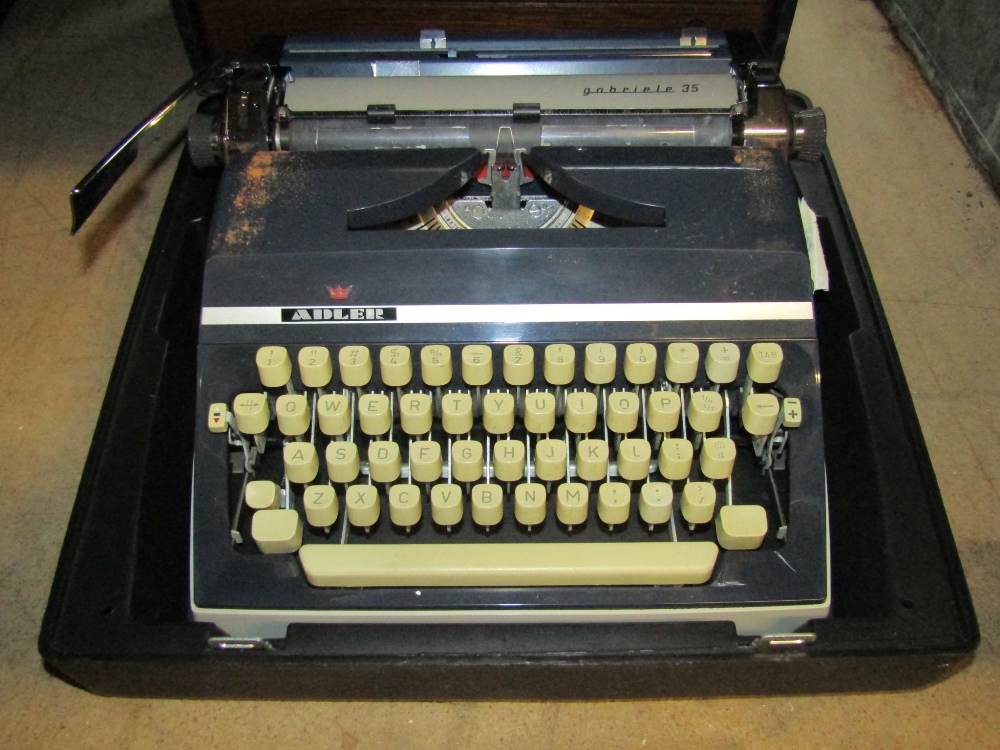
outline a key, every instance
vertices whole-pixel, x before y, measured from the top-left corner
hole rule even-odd
[[[668,345],[665,360],[665,376],[669,382],[682,385],[693,382],[697,374],[699,359],[699,351],[697,345],[689,342],[677,342]]]
[[[708,479],[719,480],[728,479],[732,474],[736,456],[736,447],[734,441],[728,438],[720,437],[711,437],[705,441],[701,448],[700,455],[700,466],[702,474]]]
[[[555,399],[552,393],[541,391],[526,394],[524,408],[525,411],[524,418],[525,427],[528,432],[535,434],[547,434],[553,430],[555,425],[556,411]]]
[[[246,505],[253,510],[263,510],[279,508],[281,499],[281,490],[277,484],[269,480],[254,480],[247,483],[244,495]]]
[[[289,481],[304,484],[314,482],[319,469],[319,459],[315,446],[309,442],[289,442],[284,446],[283,451],[284,468]]]
[[[224,403],[214,403],[209,406],[208,421],[208,427],[210,432],[215,433],[225,433],[228,429],[227,419],[228,411],[228,406]]]
[[[680,480],[689,477],[693,456],[693,447],[690,441],[683,439],[672,438],[663,440],[661,444],[658,459],[658,468],[663,477],[669,480]]]
[[[575,483],[563,483],[557,486],[556,501],[556,515],[558,520],[567,526],[577,526],[586,522],[589,512],[589,493],[585,484],[573,482]]]
[[[717,342],[710,345],[707,352],[705,362],[706,375],[711,382],[719,384],[728,384],[734,382],[738,373],[740,353],[738,347],[732,343]]]
[[[608,343],[593,343],[587,345],[585,349],[584,366],[584,375],[587,382],[596,385],[604,385],[612,382],[615,378],[617,359],[617,352],[614,346]]]
[[[542,481],[556,481],[564,478],[566,473],[566,447],[564,441],[553,439],[544,439],[537,441],[535,455],[535,473],[537,478]]]
[[[431,494],[431,506],[432,520],[440,526],[451,527],[460,523],[463,516],[463,507],[461,486],[454,484],[437,484],[432,487]]]
[[[494,473],[497,480],[504,482],[511,482],[520,480],[524,475],[526,459],[526,451],[525,442],[518,440],[499,440],[494,443],[493,452]]]
[[[627,522],[629,516],[631,493],[628,485],[623,482],[607,482],[601,484],[598,489],[598,516],[602,521],[610,526],[619,525]]]
[[[373,372],[373,366],[370,352],[367,346],[352,345],[341,348],[338,359],[341,380],[347,387],[364,387],[370,382]]]
[[[650,394],[647,405],[647,423],[653,432],[668,433],[678,428],[681,409],[681,399],[678,393],[670,391],[655,391]]]
[[[598,414],[598,403],[596,395],[591,392],[576,392],[567,394],[564,420],[568,430],[575,434],[587,434],[595,430]]]
[[[314,346],[300,349],[298,356],[299,374],[304,386],[308,388],[325,388],[331,383],[333,372],[333,364],[329,349],[325,347]]]
[[[434,441],[416,441],[411,444],[409,453],[410,469],[411,475],[414,481],[424,483],[436,482],[441,477],[442,469],[442,453],[440,444]]]
[[[398,484],[391,487],[389,493],[389,513],[391,522],[396,525],[408,529],[418,524],[422,514],[422,506],[418,487],[410,484]]]
[[[529,527],[539,525],[544,522],[546,514],[546,494],[544,486],[540,484],[521,483],[515,486],[514,497],[514,505],[515,519],[520,523]]]
[[[416,393],[410,393],[402,396],[399,400],[400,424],[404,433],[412,436],[425,435],[430,432],[433,424],[433,402],[430,394]]]
[[[251,527],[251,534],[259,550],[266,554],[279,554],[296,552],[302,544],[303,528],[298,512],[292,509],[280,509],[259,510],[253,517]]]
[[[345,484],[355,481],[360,471],[360,461],[359,452],[356,444],[343,441],[336,441],[329,444],[325,452],[325,456],[328,474],[332,481]]]
[[[379,354],[380,366],[380,375],[383,383],[388,387],[402,387],[408,384],[412,378],[413,368],[411,354],[408,347],[399,345],[391,345],[382,347]]]
[[[617,464],[618,474],[622,479],[631,481],[642,480],[648,476],[651,462],[651,447],[649,441],[642,439],[626,439],[619,442],[617,454]]]
[[[297,394],[283,394],[276,399],[275,409],[279,431],[285,436],[292,437],[303,435],[309,432],[311,423],[311,415],[307,398],[303,395]]]
[[[534,380],[534,351],[531,345],[525,344],[513,344],[505,347],[503,354],[503,374],[505,382],[512,386],[527,386]]]
[[[483,428],[489,433],[495,435],[503,435],[509,433],[514,428],[515,414],[515,402],[512,394],[494,392],[486,394],[483,400]]]
[[[576,451],[576,469],[578,478],[584,481],[602,481],[608,476],[609,450],[607,442],[603,440],[593,439],[585,439],[578,443]]]
[[[350,401],[346,396],[339,394],[325,394],[317,399],[317,419],[320,430],[324,435],[333,437],[345,435],[349,432],[351,425]]]
[[[802,407],[800,399],[796,398],[788,397],[782,400],[782,422],[785,427],[794,429],[802,425]]]
[[[741,417],[744,428],[752,435],[759,436],[769,435],[776,425],[780,407],[777,398],[771,393],[756,393],[749,395],[746,399],[741,412]]]
[[[471,514],[473,522],[484,527],[490,527],[498,525],[502,521],[503,511],[503,495],[502,488],[496,484],[477,484],[472,487],[471,496]]]
[[[646,385],[652,382],[656,375],[656,366],[657,356],[655,347],[647,343],[634,343],[626,346],[624,365],[624,374],[627,381],[635,385]]]
[[[545,347],[544,355],[543,372],[546,382],[555,386],[563,386],[571,383],[575,374],[575,351],[572,346],[565,344],[552,344]]]
[[[726,505],[720,508],[716,521],[716,534],[719,545],[728,550],[751,550],[759,548],[767,534],[768,525],[766,509],[759,505]]]
[[[452,360],[450,347],[442,345],[428,345],[421,348],[421,377],[426,386],[433,387],[447,386],[452,380]]]
[[[652,526],[663,524],[670,520],[673,500],[673,489],[667,482],[647,482],[641,486],[639,496],[639,514],[643,521]]]
[[[463,381],[470,386],[481,386],[489,384],[493,376],[493,370],[492,351],[490,347],[485,345],[469,345],[463,347],[461,356],[462,360],[462,371]]]
[[[696,391],[691,393],[688,406],[688,421],[694,431],[702,433],[710,433],[716,431],[719,427],[724,408],[722,396],[717,391]]]
[[[324,528],[330,527],[336,522],[339,515],[339,502],[334,488],[328,485],[313,485],[305,488],[303,495],[303,505],[308,523],[313,527]]]
[[[716,490],[712,482],[690,482],[685,485],[681,495],[681,513],[687,522],[694,525],[707,523],[711,521],[715,511],[716,495]]]
[[[377,523],[380,515],[380,505],[376,487],[372,485],[352,485],[347,487],[345,498],[345,504],[348,520],[353,526],[368,529]]]
[[[458,440],[453,443],[452,450],[452,480],[459,482],[476,482],[483,478],[484,455],[482,442],[472,440]]]
[[[389,397],[384,394],[369,393],[361,396],[358,400],[357,412],[360,429],[365,434],[373,437],[383,435],[389,432],[392,422],[392,416]]]
[[[373,441],[368,449],[369,472],[373,482],[386,483],[394,482],[399,479],[401,472],[401,460],[399,444],[389,441]]]
[[[260,380],[265,387],[276,388],[285,386],[289,381],[292,370],[292,363],[287,351],[283,346],[266,346],[258,349],[255,360]]]
[[[240,393],[234,400],[232,410],[237,422],[237,426],[241,433],[251,435],[265,433],[270,420],[270,411],[267,398],[263,393]]]
[[[773,343],[756,343],[751,346],[749,355],[747,359],[747,370],[748,378],[755,383],[762,384],[770,384],[775,382],[779,376],[783,359],[783,353],[779,344]]]
[[[626,434],[635,430],[638,424],[640,409],[639,397],[633,392],[615,392],[607,395],[607,409],[605,419],[608,429],[619,434]]]
[[[473,423],[473,406],[470,394],[451,392],[442,396],[441,403],[442,416],[441,420],[443,429],[450,435],[464,435],[471,431]]]

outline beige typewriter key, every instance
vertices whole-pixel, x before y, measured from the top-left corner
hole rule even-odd
[[[681,497],[681,512],[685,520],[690,524],[703,524],[711,521],[715,511],[716,495],[715,486],[710,482],[689,482],[684,487]]]
[[[591,343],[586,346],[584,361],[584,375],[587,382],[597,385],[605,385],[613,381],[616,373],[617,353],[615,346],[609,343]]]
[[[370,394],[363,394],[358,400],[357,408],[358,420],[361,431],[365,434],[371,436],[383,435],[389,432],[392,422],[392,415],[390,409],[390,401],[388,396],[384,394]]]
[[[259,434],[266,431],[270,420],[270,411],[266,395],[259,393],[240,393],[233,401],[233,412],[240,432],[246,434]]]
[[[575,434],[587,434],[593,431],[596,427],[598,412],[598,403],[596,395],[591,391],[577,392],[567,394],[564,418],[567,430]]]
[[[535,434],[547,434],[554,429],[556,416],[556,406],[554,394],[548,392],[540,391],[526,394],[524,406],[524,417],[525,429],[529,432]]]
[[[652,382],[656,375],[656,364],[657,356],[655,347],[647,343],[634,343],[626,346],[624,365],[624,373],[627,381],[636,385],[646,385]]]
[[[751,435],[760,436],[769,435],[776,425],[780,407],[777,399],[773,394],[767,393],[749,394],[746,399],[741,414],[743,426]]]
[[[431,431],[433,420],[432,399],[429,394],[417,393],[409,393],[402,396],[399,401],[400,423],[403,432],[411,436],[426,435]]]
[[[393,524],[407,529],[418,524],[422,514],[422,506],[418,487],[411,484],[397,484],[390,488],[388,499],[390,519]]]
[[[802,422],[802,407],[800,399],[796,398],[784,398],[782,401],[782,422],[785,427],[790,428],[798,428]]]
[[[252,519],[251,534],[259,550],[266,554],[279,554],[296,552],[302,544],[303,528],[300,517],[297,511],[293,509],[271,509],[257,512]]]
[[[303,505],[308,523],[313,527],[328,528],[335,523],[339,515],[339,502],[334,488],[328,485],[313,485],[305,488],[303,495]]]
[[[410,470],[413,481],[424,483],[431,483],[440,479],[442,471],[442,451],[439,443],[432,441],[415,441],[410,445],[409,460]]]
[[[513,395],[509,393],[501,393],[493,392],[485,395],[483,399],[483,428],[489,433],[495,435],[503,435],[509,433],[514,428],[515,414],[515,403]]]
[[[602,521],[610,526],[619,525],[627,522],[629,518],[631,493],[628,485],[623,482],[607,482],[601,484],[598,489],[598,516]]]
[[[347,487],[345,498],[345,504],[348,520],[353,526],[368,529],[376,524],[380,515],[380,507],[377,490],[374,485],[352,485]]]
[[[283,456],[285,471],[289,481],[304,484],[314,482],[319,469],[319,458],[315,446],[309,442],[288,442],[283,449]]]
[[[545,347],[544,358],[543,370],[545,381],[552,385],[561,386],[570,384],[573,380],[575,373],[575,351],[572,346],[565,344],[553,344]]]
[[[619,444],[617,454],[617,467],[619,477],[625,480],[634,481],[645,479],[649,473],[651,461],[651,445],[646,439],[624,439]]]
[[[450,528],[461,522],[463,515],[462,491],[459,485],[453,484],[437,484],[432,487],[431,494],[431,507],[432,519],[436,524]]]
[[[642,485],[639,494],[639,513],[642,520],[651,526],[662,524],[670,521],[673,499],[673,489],[667,482],[647,482]]]
[[[473,413],[471,394],[452,392],[443,395],[441,401],[442,414],[441,419],[443,429],[450,435],[464,435],[471,431],[473,423]]]
[[[739,364],[739,349],[734,343],[712,343],[708,349],[705,361],[706,375],[711,382],[721,384],[728,384],[734,382],[737,376]]]
[[[341,441],[330,442],[326,449],[325,455],[328,474],[332,481],[345,484],[353,481],[358,477],[360,470],[360,459],[357,444]]]
[[[586,439],[579,442],[576,449],[576,465],[577,477],[581,480],[590,482],[603,480],[608,476],[609,453],[608,443],[604,440],[592,439]]]
[[[662,440],[658,457],[658,468],[663,477],[669,480],[675,480],[686,479],[689,475],[693,457],[693,447],[690,441],[684,439],[673,438]]]
[[[458,440],[453,443],[452,450],[452,481],[463,482],[475,482],[483,479],[484,452],[482,443],[474,440]]]
[[[397,443],[389,441],[373,441],[368,447],[369,472],[373,482],[386,483],[394,482],[399,479],[401,472],[401,462],[400,449]]]
[[[495,478],[502,482],[511,482],[520,480],[524,475],[526,460],[526,451],[525,442],[518,440],[499,440],[494,443],[493,450],[493,466]]]
[[[713,432],[719,428],[724,409],[722,396],[717,391],[696,391],[691,393],[688,405],[688,421],[695,432],[708,433]]]
[[[306,396],[299,394],[283,394],[276,400],[275,409],[279,430],[283,435],[291,437],[304,435],[310,431],[311,419],[311,414]]]
[[[209,408],[208,420],[207,424],[210,432],[215,433],[225,433],[228,429],[227,417],[228,413],[228,406],[224,403],[212,403]]]
[[[589,493],[586,484],[575,483],[562,483],[557,487],[556,500],[556,515],[558,520],[564,524],[571,527],[585,523],[588,517],[589,509]]]
[[[489,384],[493,376],[493,370],[492,349],[486,345],[466,345],[462,350],[461,356],[463,381],[470,386],[481,386]]]
[[[540,484],[521,483],[515,486],[514,497],[514,506],[515,520],[524,525],[530,527],[543,523],[546,515],[546,494],[544,486]]]
[[[407,385],[412,378],[413,366],[410,350],[407,346],[393,345],[383,347],[379,352],[380,366],[380,375],[383,383],[388,387],[401,387]]]
[[[450,347],[442,345],[428,345],[421,348],[421,378],[428,387],[437,387],[444,386],[450,383],[452,378],[452,359]]]
[[[728,550],[751,550],[759,548],[766,536],[768,527],[766,510],[761,505],[727,505],[721,507],[715,523],[717,540],[721,547]]]
[[[267,346],[259,348],[256,355],[256,365],[261,383],[266,387],[284,387],[289,381],[292,370],[292,363],[287,351],[284,347],[276,346]]]
[[[670,391],[653,391],[649,397],[647,407],[647,423],[653,432],[667,433],[671,432],[679,426],[681,399],[678,393]]]
[[[473,522],[480,526],[487,527],[497,526],[502,520],[503,514],[503,492],[501,486],[497,484],[477,484],[472,487],[471,496],[471,514]]]
[[[749,355],[747,359],[747,372],[749,379],[756,383],[763,384],[772,384],[778,379],[783,359],[783,354],[780,345],[773,343],[756,343],[751,346]]]
[[[542,481],[555,481],[565,478],[566,472],[566,447],[564,441],[553,439],[544,439],[537,442],[535,454],[535,476]]]
[[[343,347],[340,351],[338,357],[340,372],[340,377],[343,384],[349,387],[364,387],[370,382],[373,372],[373,365],[370,352],[367,346],[351,345]]]
[[[351,426],[351,417],[350,402],[348,398],[341,394],[326,394],[318,398],[317,405],[317,420],[321,433],[333,437],[347,434]]]
[[[305,347],[298,352],[298,362],[300,377],[304,386],[311,388],[324,388],[331,382],[333,371],[333,363],[328,347]]]
[[[719,480],[728,479],[732,473],[736,457],[736,447],[733,440],[723,437],[710,437],[704,443],[700,452],[700,466],[702,474],[708,479]]]
[[[256,511],[279,508],[281,499],[281,490],[277,484],[268,480],[254,480],[247,483],[245,493],[245,502],[248,507]]]
[[[512,386],[527,386],[534,380],[534,351],[531,345],[523,344],[513,344],[505,347],[503,351],[503,374],[505,382]]]
[[[681,385],[691,383],[697,375],[699,356],[698,346],[689,342],[670,343],[667,348],[665,363],[665,376],[669,382]]]
[[[635,430],[638,424],[640,409],[639,396],[631,392],[614,392],[607,395],[607,408],[605,419],[608,429],[619,434],[626,434]]]

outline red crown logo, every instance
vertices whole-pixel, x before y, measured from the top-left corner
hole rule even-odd
[[[326,286],[331,299],[335,301],[343,301],[347,300],[353,287],[346,287],[340,286],[334,287]]]

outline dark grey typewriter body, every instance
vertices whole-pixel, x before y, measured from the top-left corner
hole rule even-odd
[[[206,262],[198,360],[198,424],[192,486],[191,610],[234,637],[283,637],[289,623],[732,621],[742,635],[789,633],[830,611],[829,546],[818,352],[812,301],[820,264],[807,247],[797,188],[787,159],[810,153],[809,112],[792,118],[779,86],[765,86],[731,61],[723,41],[697,31],[672,38],[609,40],[603,49],[570,40],[458,44],[433,33],[410,45],[288,44],[283,65],[228,95],[226,110],[191,127],[195,158],[226,160]]]

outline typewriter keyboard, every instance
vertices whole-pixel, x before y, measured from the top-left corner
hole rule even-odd
[[[284,346],[241,347],[228,368],[237,382],[203,385],[216,400],[207,407],[207,439],[226,447],[230,471],[228,509],[232,547],[243,555],[297,556],[308,582],[317,587],[666,585],[708,583],[720,557],[729,552],[780,548],[790,527],[788,466],[797,431],[812,417],[800,390],[815,386],[815,361],[803,342],[693,341],[646,343]]]

